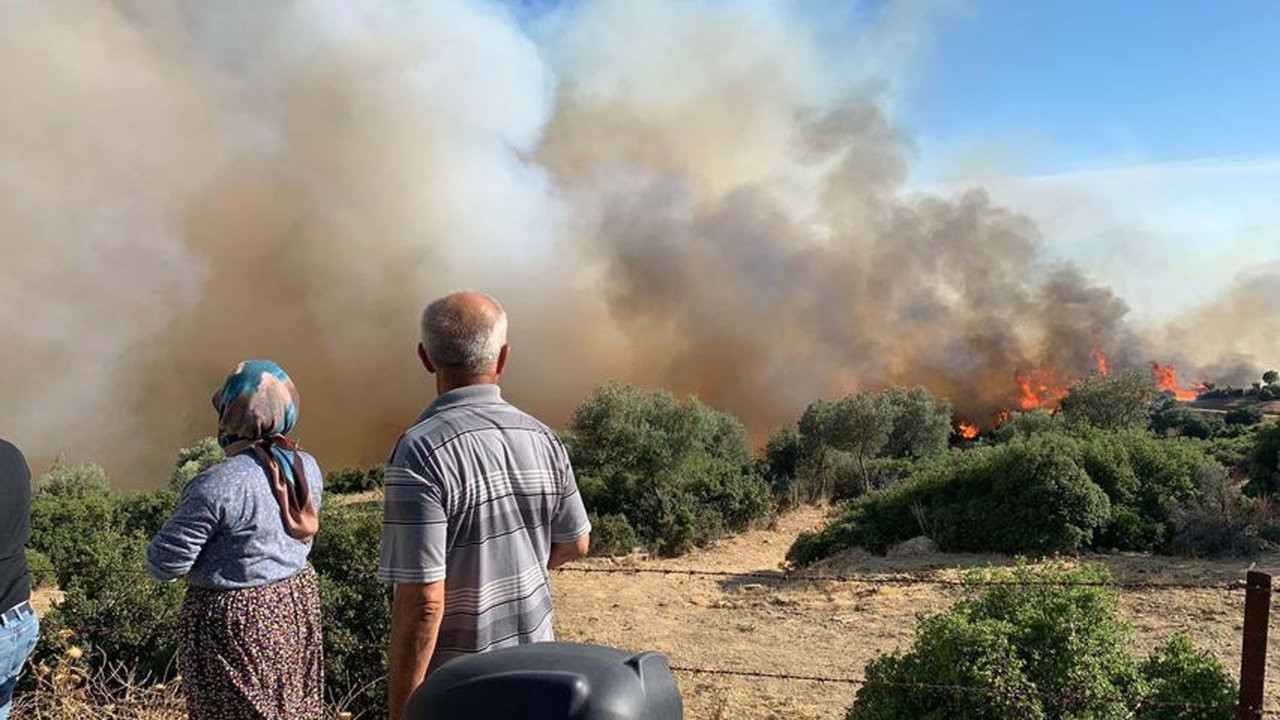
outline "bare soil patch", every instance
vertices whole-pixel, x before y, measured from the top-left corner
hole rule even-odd
[[[958,588],[925,585],[873,586],[851,583],[790,583],[735,581],[724,578],[564,572],[553,577],[559,635],[562,639],[668,653],[673,664],[696,668],[739,669],[807,675],[861,677],[865,664],[881,653],[909,647],[919,615],[942,612],[961,594]],[[681,674],[680,680],[689,720],[749,719],[832,720],[842,718],[857,689],[847,685]],[[1124,591],[1123,606],[1134,627],[1137,648],[1144,651],[1176,632],[1185,631],[1202,647],[1217,655],[1232,673],[1238,672],[1244,597],[1243,591],[1205,590]],[[824,510],[807,507],[781,517],[775,528],[752,531],[676,560],[592,560],[580,564],[590,567],[633,566],[748,572],[779,572],[788,547],[800,531],[819,528],[827,518]],[[1228,583],[1242,578],[1251,560],[1211,561],[1136,555],[1107,555],[1082,558],[1109,566],[1118,580],[1140,582]],[[1013,564],[1012,559],[997,556],[949,555],[893,560],[852,552],[825,562],[820,571],[848,575],[959,578],[964,568]],[[1280,709],[1280,683],[1270,682],[1267,708]],[[1280,571],[1280,555],[1259,559],[1259,570]],[[1280,632],[1271,632],[1272,657],[1280,645]]]

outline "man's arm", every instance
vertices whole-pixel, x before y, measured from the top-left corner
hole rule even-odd
[[[574,541],[562,543],[552,543],[548,565],[548,569],[553,570],[567,563],[587,555],[589,549],[590,533],[585,533]]]
[[[415,689],[424,681],[429,663],[434,652],[444,611],[445,599],[444,581],[423,584],[399,584],[395,586],[391,623],[390,667],[388,699],[391,720],[400,720],[409,698]]]
[[[558,506],[550,524],[550,548],[548,568],[554,569],[586,555],[589,549],[591,526],[568,455],[562,443],[553,436],[553,450],[560,482],[560,498]]]

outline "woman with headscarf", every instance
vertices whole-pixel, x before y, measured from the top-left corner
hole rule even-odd
[[[218,440],[228,459],[195,476],[184,489],[179,505],[146,550],[148,572],[159,581],[185,577],[188,585],[179,628],[179,666],[190,720],[320,720],[323,708],[323,655],[317,576],[307,560],[318,525],[317,512],[323,490],[320,466],[288,437],[298,418],[298,392],[286,372],[273,362],[255,360],[241,363],[212,398],[219,417]]]

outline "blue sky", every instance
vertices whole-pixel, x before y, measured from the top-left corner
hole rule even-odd
[[[1016,161],[1025,172],[1050,173],[1116,165],[1214,158],[1258,157],[1280,154],[1280,2],[1261,0],[977,0],[937,21],[926,59],[907,91],[900,119],[925,151],[972,145],[1017,146]]]

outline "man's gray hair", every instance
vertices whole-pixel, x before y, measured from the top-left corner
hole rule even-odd
[[[508,324],[506,312],[496,298],[485,293],[474,291],[457,291],[431,302],[424,310],[421,321],[422,341],[431,362],[438,367],[469,373],[491,372],[496,368],[502,348],[506,345],[507,328]]]

